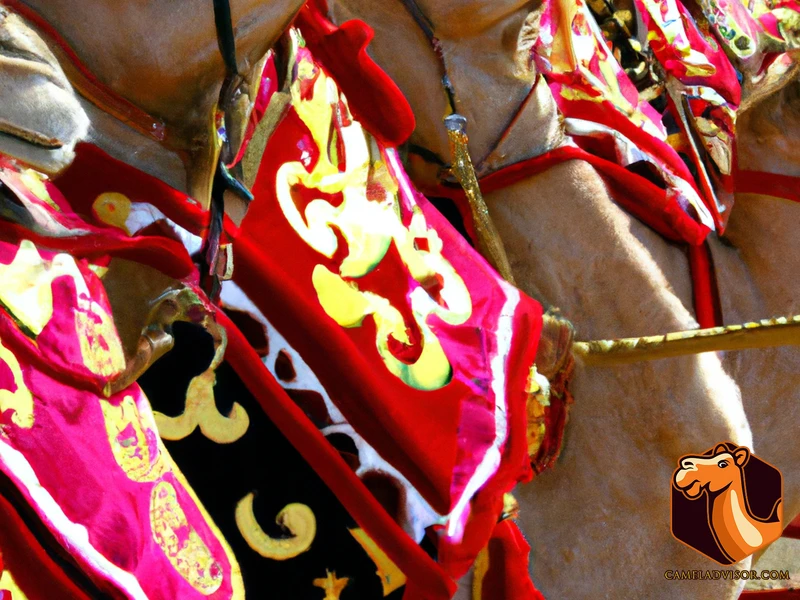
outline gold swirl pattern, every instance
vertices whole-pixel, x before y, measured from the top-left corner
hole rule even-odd
[[[220,414],[216,406],[213,389],[216,379],[216,375],[213,369],[209,369],[200,375],[193,378],[188,387],[184,412],[177,417],[171,418],[159,413],[155,413],[161,439],[174,440],[183,439],[190,435],[198,426],[205,437],[219,444],[227,444],[235,442],[243,436],[249,427],[249,417],[245,409],[238,403],[234,403],[230,413],[227,417]]]
[[[376,326],[376,348],[389,371],[410,386],[424,390],[438,389],[449,382],[452,368],[436,335],[427,324],[428,316],[435,315],[452,325],[463,324],[472,313],[471,299],[465,283],[442,253],[442,242],[435,230],[429,229],[423,213],[417,206],[413,208],[409,226],[404,225],[397,194],[398,188],[377,145],[349,115],[334,115],[334,109],[347,111],[346,103],[334,83],[306,57],[300,57],[298,77],[292,85],[292,106],[308,128],[319,151],[319,157],[310,173],[302,162],[287,162],[279,168],[276,179],[276,194],[285,218],[306,244],[330,259],[338,250],[337,230],[347,242],[348,251],[335,274],[320,264],[313,270],[312,281],[323,309],[342,327],[361,327],[365,316],[372,316]],[[360,287],[356,280],[371,272],[381,263],[393,243],[409,276],[420,285],[410,295],[412,314],[421,335],[422,352],[411,364],[396,357],[390,349],[390,340],[410,346],[409,328],[400,311],[385,298]],[[298,186],[326,194],[342,194],[343,201],[337,207],[323,199],[313,199],[300,214],[292,192]],[[313,80],[313,92],[309,97],[303,98],[299,89]],[[345,168],[340,172],[339,137],[346,152]],[[425,290],[438,287],[438,300]],[[331,123],[347,123],[341,127],[331,127]]]
[[[164,344],[167,350],[172,347],[172,336],[165,333],[164,326],[175,321],[195,322],[203,326],[214,340],[215,353],[211,363],[206,371],[192,379],[186,393],[184,413],[176,417],[170,417],[159,412],[154,413],[156,424],[161,437],[170,440],[179,440],[189,436],[198,426],[205,437],[219,444],[226,444],[235,442],[247,432],[250,423],[249,416],[243,406],[238,403],[233,403],[230,414],[226,417],[217,410],[213,389],[216,381],[215,370],[223,361],[227,344],[227,338],[224,328],[220,327],[194,293],[189,288],[166,294],[153,312],[163,311],[166,315],[162,317],[154,316],[147,332],[153,339],[168,338],[168,343]],[[204,315],[200,319],[197,315]]]
[[[250,547],[261,556],[275,560],[285,560],[293,558],[309,550],[316,535],[316,519],[313,512],[308,506],[298,503],[289,504],[281,510],[276,518],[276,522],[291,533],[291,537],[280,539],[272,538],[265,533],[258,523],[253,510],[254,493],[249,493],[237,505],[235,515],[237,525],[241,534]]]

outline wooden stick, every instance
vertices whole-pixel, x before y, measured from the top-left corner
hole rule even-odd
[[[584,342],[575,342],[572,346],[573,355],[586,365],[597,366],[612,366],[666,358],[690,355],[706,352],[730,351],[790,345],[800,345],[800,315],[769,319],[737,325],[704,329],[675,332],[664,335],[608,340],[599,340]]]

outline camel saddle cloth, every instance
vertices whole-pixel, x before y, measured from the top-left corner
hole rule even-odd
[[[363,51],[369,36],[362,24],[341,31],[305,12],[298,21],[313,43],[292,29],[289,68],[280,74],[274,56],[267,60],[247,137],[251,138],[274,101],[285,101],[258,166],[250,211],[239,229],[226,219],[222,241],[235,267],[215,303],[202,291],[197,261],[211,218],[193,199],[87,143],[65,138],[65,154],[47,158],[6,143],[0,153],[0,536],[1,590],[20,597],[241,598],[246,594],[310,599],[342,592],[358,598],[446,598],[482,550],[487,587],[513,561],[505,598],[538,598],[527,576],[527,545],[504,511],[504,495],[530,476],[526,415],[542,318],[541,306],[505,282],[408,181],[395,147],[414,120],[397,91]],[[334,77],[348,61],[373,79],[374,89],[349,102]],[[160,356],[141,377],[130,367],[144,356]],[[18,128],[6,125],[2,133],[31,144]],[[330,72],[312,51],[331,58]]]

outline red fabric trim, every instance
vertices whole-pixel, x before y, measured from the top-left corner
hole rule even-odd
[[[406,576],[412,589],[425,590],[423,598],[433,600],[450,599],[457,587],[434,562],[408,536],[386,512],[337,452],[325,439],[303,412],[269,374],[255,351],[242,334],[221,310],[216,318],[229,334],[226,358],[270,418],[332,491],[350,514]]]
[[[348,357],[348,368],[332,370],[343,362],[329,362],[328,369],[312,367],[332,397],[339,399],[338,405],[349,422],[384,456],[390,456],[393,463],[441,515],[450,510],[450,497],[442,494],[450,488],[451,469],[457,448],[449,446],[450,435],[431,440],[430,431],[436,424],[457,422],[452,403],[430,403],[424,406],[428,418],[420,426],[419,437],[427,439],[427,447],[422,439],[416,444],[408,440],[397,440],[389,436],[376,441],[371,435],[378,425],[386,432],[396,428],[396,416],[383,410],[376,413],[374,405],[364,400],[373,396],[383,398],[381,406],[408,406],[409,398],[403,385],[387,388],[384,372],[374,372],[374,364],[367,359],[345,330],[332,319],[310,318],[319,314],[320,308],[315,296],[309,296],[299,283],[285,276],[284,261],[274,253],[266,252],[259,240],[246,235],[234,243],[235,281],[250,298],[259,298],[259,309],[266,315],[279,315],[289,325],[282,333],[299,355],[312,357],[318,355],[320,347],[336,348],[337,353]],[[442,460],[430,463],[431,448],[441,453]],[[421,449],[419,454],[408,454],[416,448]]]
[[[705,243],[699,246],[689,246],[689,259],[693,288],[695,314],[700,328],[709,328],[718,326],[722,324],[721,310],[719,305],[718,292],[714,277],[709,245]]]
[[[326,17],[327,7],[324,0],[310,0],[298,13],[295,24],[300,30],[312,54],[331,74],[346,97],[353,116],[374,136],[383,144],[389,146],[398,146],[409,138],[415,127],[414,114],[408,102],[400,89],[384,71],[367,55],[366,48],[375,35],[373,29],[360,20],[350,20],[337,27]]]
[[[192,233],[202,237],[209,225],[210,213],[185,193],[178,191],[159,179],[114,158],[98,147],[87,143],[80,143],[75,148],[76,158],[67,170],[54,180],[58,188],[69,201],[74,210],[91,220],[91,206],[99,194],[110,192],[122,193],[133,202],[149,203],[160,210],[168,218]],[[227,216],[224,219],[224,228],[228,238],[234,238],[238,232],[237,228]]]
[[[489,600],[544,600],[544,596],[536,588],[531,579],[528,568],[530,547],[515,523],[510,520],[504,520],[497,524],[488,545],[489,561],[489,566],[482,583],[482,598]]]
[[[607,184],[614,199],[627,211],[668,239],[695,245],[702,244],[710,230],[696,221],[669,197],[665,190],[613,162],[596,156],[574,146],[562,146],[546,153],[505,167],[480,179],[480,185],[484,195],[517,183],[568,160],[584,160],[595,168]],[[464,192],[460,187],[442,185],[422,190],[427,194],[450,198],[457,202],[465,200]]]
[[[737,193],[748,193],[771,196],[796,202],[800,202],[800,177],[758,171],[742,170],[735,169],[734,178],[734,188]]]
[[[39,235],[20,225],[4,221],[2,225],[2,239],[17,243],[26,239],[32,241],[37,247],[66,252],[77,258],[86,258],[90,260],[108,255],[120,257],[156,268],[168,276],[177,279],[183,279],[194,273],[196,269],[183,245],[175,240],[158,236],[138,236],[130,238],[114,237],[103,238],[94,233],[71,237],[54,237]]]
[[[598,111],[596,103],[584,100],[569,102],[570,118],[582,119],[606,126],[621,133],[633,142],[639,149],[648,154],[664,165],[673,173],[687,182],[702,197],[690,170],[671,145],[647,133],[616,109]]]
[[[90,600],[88,596],[75,585],[50,557],[9,502],[0,495],[0,556],[0,575],[4,567],[8,569],[19,587],[30,600]]]
[[[744,590],[740,597],[746,600],[796,600],[800,599],[800,589],[782,589],[774,590]]]
[[[712,327],[721,324],[718,293],[713,277],[712,267],[708,249],[703,245],[710,229],[691,218],[673,199],[668,197],[667,192],[644,178],[611,161],[599,157],[573,146],[562,146],[546,153],[505,167],[482,178],[480,184],[482,192],[486,194],[508,187],[568,160],[584,160],[594,167],[602,177],[616,202],[628,212],[671,241],[684,242],[690,246],[690,264],[692,277],[695,309],[700,327]],[[461,187],[442,185],[422,190],[426,195],[450,198],[456,203],[466,221],[471,219],[466,198]]]
[[[527,394],[522,386],[514,393],[508,392],[508,435],[501,462],[497,471],[475,495],[471,501],[469,518],[463,539],[457,544],[450,543],[447,537],[443,537],[438,545],[438,561],[449,575],[456,579],[462,577],[469,569],[495,528],[503,507],[503,494],[508,492],[519,482],[529,482],[533,476],[527,449]],[[509,374],[528,369],[534,363],[542,326],[541,318],[532,323],[523,315],[518,315],[511,329],[515,332],[509,354],[509,361],[514,361],[506,367]]]

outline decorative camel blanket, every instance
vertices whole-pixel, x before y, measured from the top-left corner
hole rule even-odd
[[[450,598],[455,583],[484,548],[478,582],[498,580],[511,563],[506,597],[537,597],[527,575],[527,545],[510,521],[504,496],[517,482],[531,478],[527,422],[529,396],[541,404],[533,440],[541,446],[549,410],[536,390],[533,365],[541,323],[541,306],[504,282],[413,187],[400,164],[391,129],[373,136],[358,122],[332,76],[294,31],[288,106],[266,148],[254,189],[255,200],[240,230],[226,220],[223,243],[233,247],[233,279],[224,283],[219,305],[204,294],[195,260],[211,216],[184,194],[84,143],[70,167],[53,182],[10,156],[2,156],[0,175],[4,219],[0,234],[0,266],[5,272],[0,300],[0,464],[2,497],[11,506],[0,523],[3,563],[18,592],[45,588],[54,594],[76,582],[89,594],[104,593],[130,598],[242,598],[245,591],[299,598],[349,589],[358,597]],[[168,332],[176,346],[135,383],[127,383],[129,353],[118,332],[130,327],[133,314],[153,312],[144,336],[152,346]],[[110,303],[103,278],[116,268],[126,268],[141,281],[169,281],[165,293],[148,305],[132,291],[118,306]],[[253,124],[266,113],[280,78],[272,59],[266,64]],[[188,329],[161,319],[165,310],[180,314]],[[34,539],[25,553],[7,540]],[[277,516],[285,531],[267,526]]]

